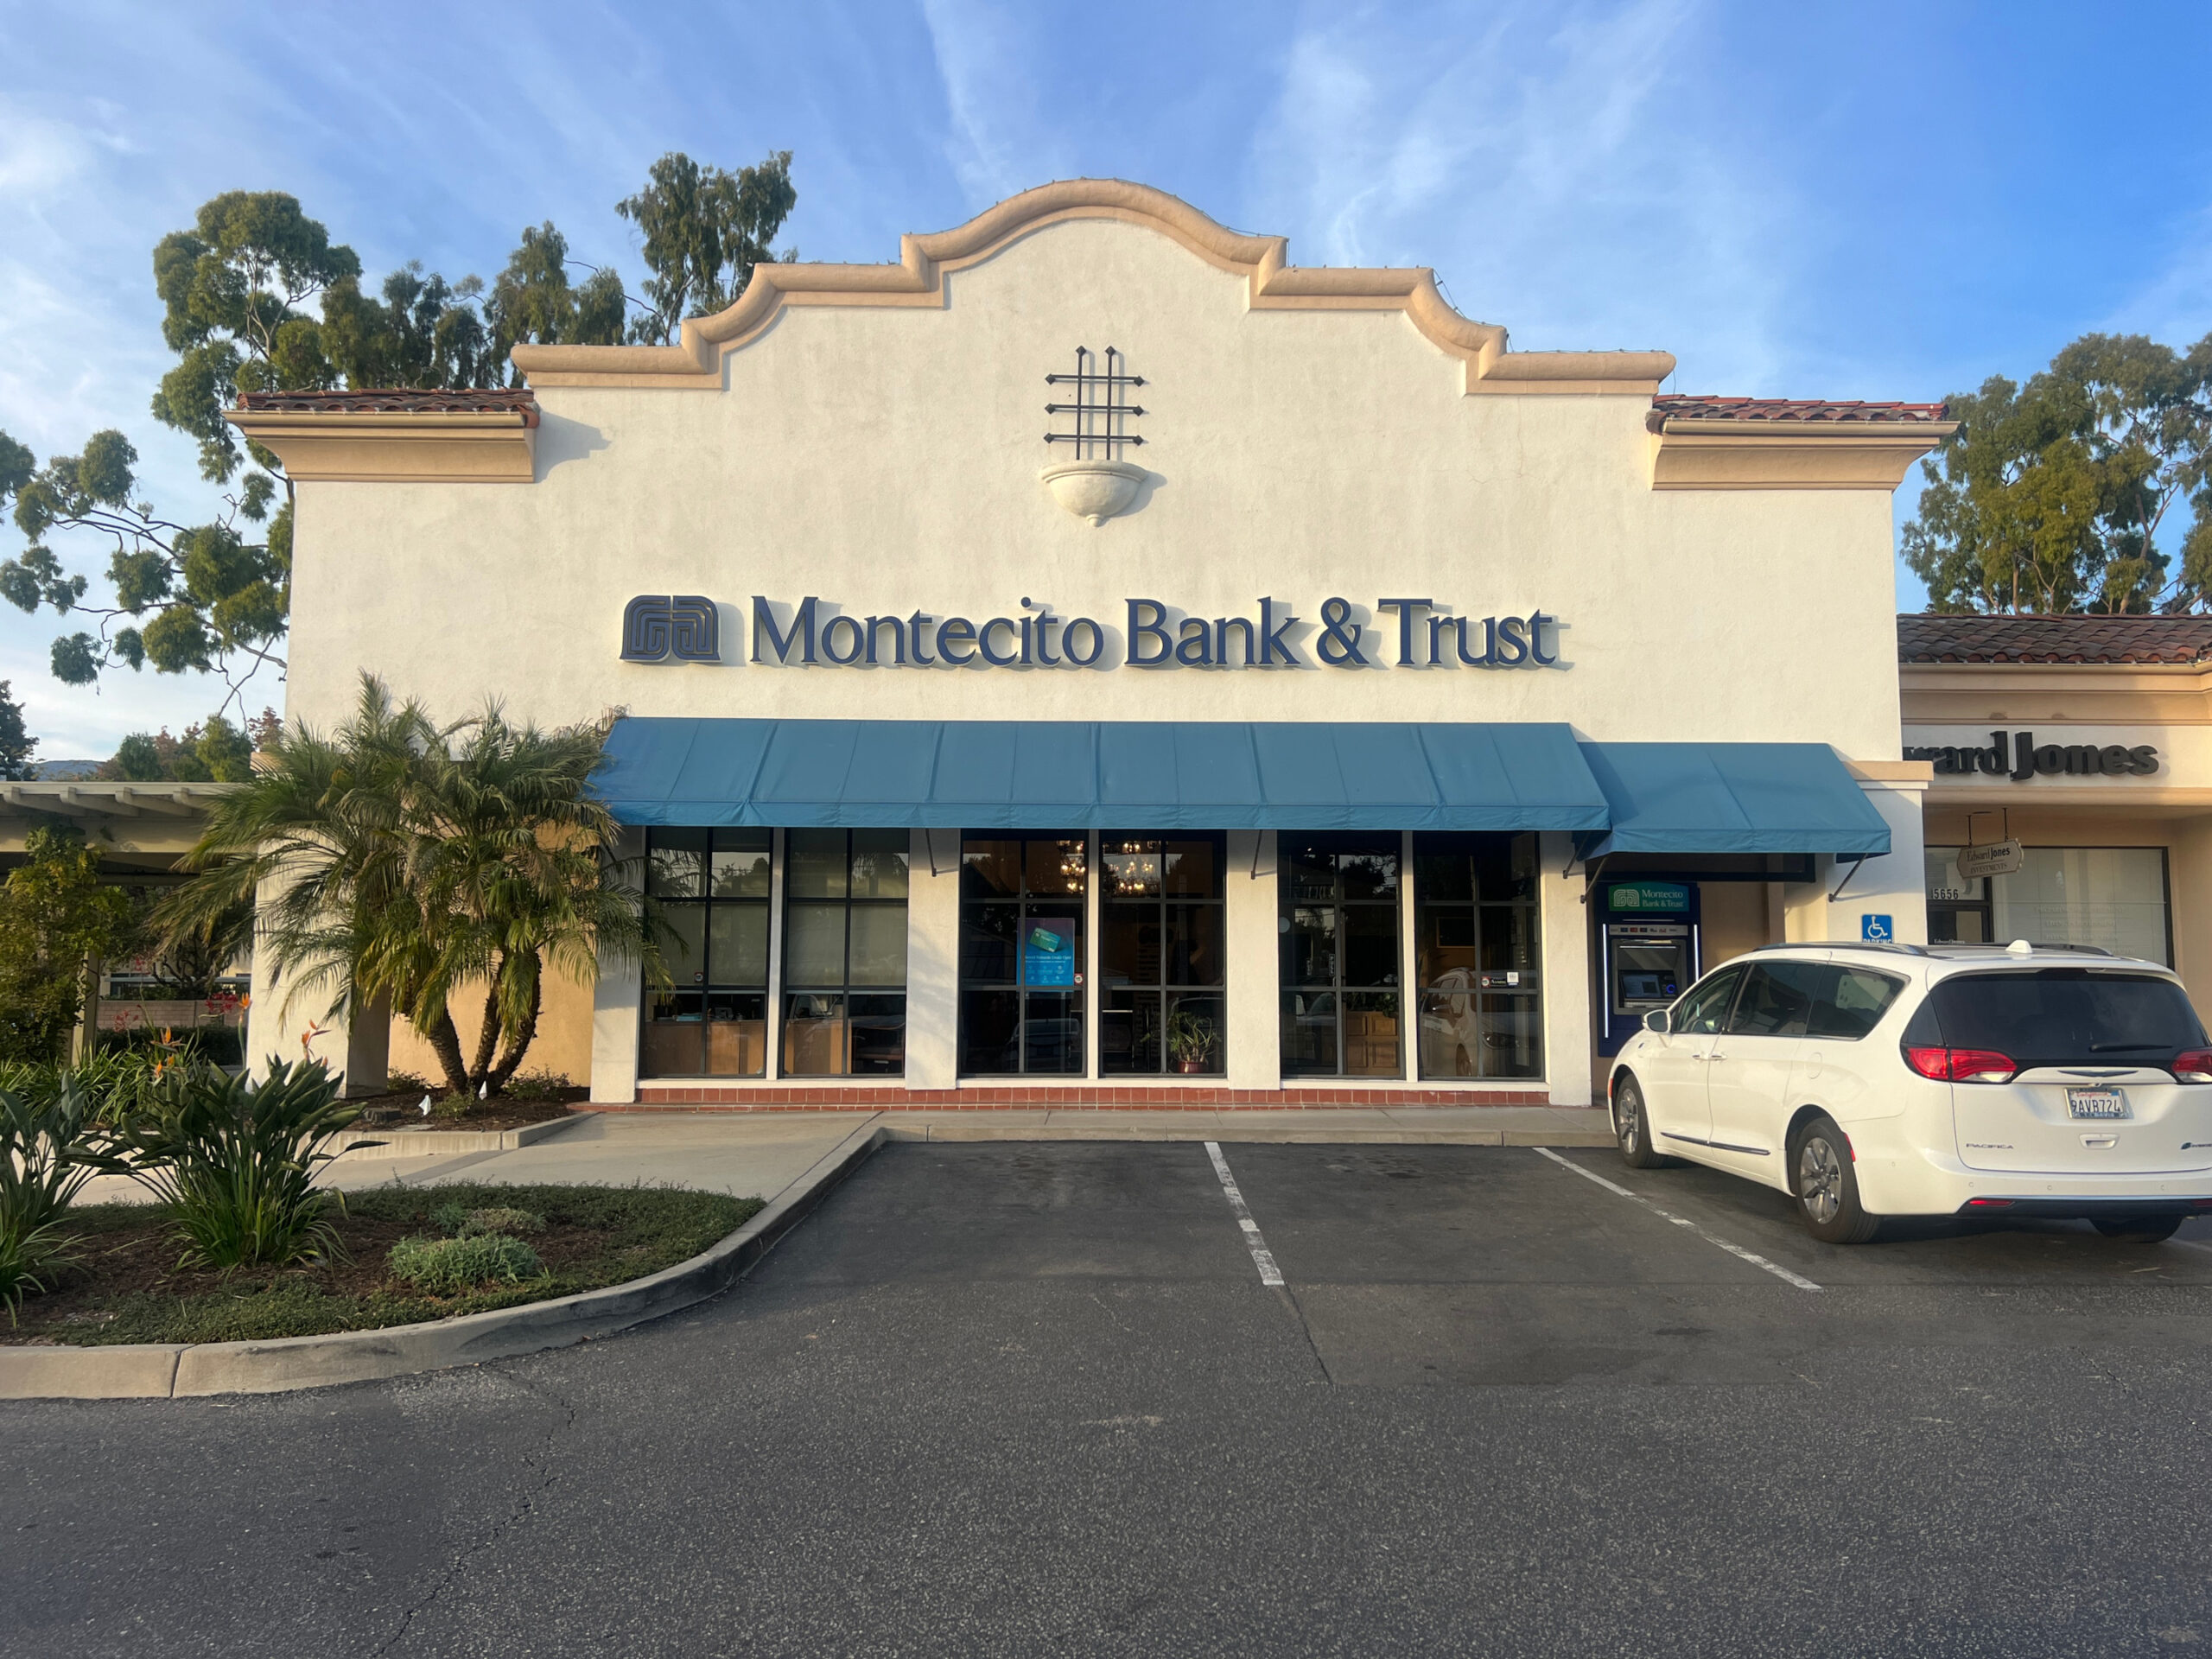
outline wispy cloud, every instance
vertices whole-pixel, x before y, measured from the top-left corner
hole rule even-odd
[[[1047,67],[1052,57],[1033,36],[1040,20],[1037,11],[994,8],[977,0],[920,0],[951,125],[944,151],[973,208],[980,208],[1045,181],[1076,171],[1037,105],[1040,86],[1066,99],[1068,67],[1053,75]]]
[[[1496,5],[1473,19],[1401,11],[1316,14],[1294,37],[1274,111],[1255,141],[1251,168],[1256,215],[1294,228],[1294,257],[1342,264],[1433,264],[1462,310],[1508,326],[1522,347],[1661,347],[1675,350],[1701,385],[1766,391],[1789,361],[1777,317],[1798,210],[1738,143],[1708,143],[1670,111],[1684,105],[1707,27],[1701,10],[1677,0],[1642,0],[1619,8]]]
[[[2212,205],[2177,214],[2165,232],[2167,249],[2158,268],[2118,306],[2102,326],[2109,332],[2144,333],[2182,350],[2212,331]]]

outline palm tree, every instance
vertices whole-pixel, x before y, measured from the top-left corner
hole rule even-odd
[[[602,957],[657,960],[635,886],[615,880],[617,823],[588,788],[602,755],[603,734],[590,725],[545,729],[511,723],[495,702],[474,716],[442,727],[415,701],[396,704],[383,682],[365,673],[353,715],[327,736],[289,721],[264,770],[217,803],[185,864],[201,873],[156,909],[156,925],[179,931],[201,926],[225,906],[259,893],[262,957],[289,996],[328,991],[332,1014],[355,1014],[385,999],[430,1043],[453,1094],[498,1093],[521,1062],[535,1035],[547,968],[589,979]],[[452,1014],[453,1000],[474,982],[483,986],[482,1020],[473,1055],[465,1055]]]

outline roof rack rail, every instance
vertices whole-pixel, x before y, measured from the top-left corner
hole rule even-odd
[[[2116,954],[2106,947],[2055,941],[2031,940],[2027,942],[2031,951],[2080,954],[2109,957]],[[2012,942],[1960,942],[1945,944],[1941,948],[1947,951],[1984,951],[1998,954],[2006,954]]]
[[[2001,956],[2008,951],[2011,942],[1947,942],[1926,946],[1895,941],[1880,942],[1851,939],[1778,941],[1758,945],[1739,954],[1754,954],[1764,951],[1808,949],[1845,949],[1892,953],[1920,957],[1957,952],[1986,952]],[[2107,947],[2040,940],[2029,942],[2031,950],[2038,952],[2067,953],[2111,957],[2116,954]]]
[[[1808,949],[1847,949],[1886,952],[1926,957],[1929,953],[1926,947],[1902,942],[1877,942],[1855,939],[1831,939],[1775,942],[1756,946],[1750,950],[1738,954],[1753,954],[1760,951]]]

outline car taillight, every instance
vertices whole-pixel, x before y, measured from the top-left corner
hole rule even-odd
[[[1955,1082],[1999,1083],[2009,1081],[2019,1068],[2010,1057],[1998,1051],[1916,1046],[1904,1050],[1907,1064],[1918,1074],[1935,1080]]]
[[[2201,1049],[2177,1053],[2170,1068],[2178,1082],[2184,1083],[2212,1083],[2212,1050]]]

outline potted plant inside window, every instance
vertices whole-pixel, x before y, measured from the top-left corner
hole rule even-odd
[[[1214,1023],[1179,1007],[1168,1015],[1165,1035],[1169,1053],[1177,1071],[1185,1074],[1200,1074],[1210,1069],[1211,1058],[1217,1039]]]

